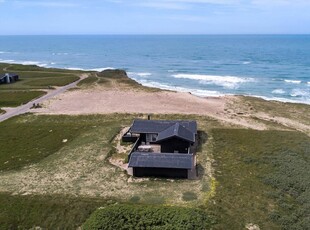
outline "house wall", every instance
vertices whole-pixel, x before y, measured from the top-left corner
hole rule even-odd
[[[181,169],[163,168],[146,168],[134,167],[133,170],[133,175],[136,177],[155,177],[174,178],[188,178],[188,170],[186,169]]]
[[[178,138],[171,138],[160,142],[161,146],[161,151],[165,153],[173,153],[176,151],[178,151],[178,153],[188,153],[188,148],[190,147],[190,143],[187,142]]]

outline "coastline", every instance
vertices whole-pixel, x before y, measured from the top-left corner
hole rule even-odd
[[[12,66],[14,70],[26,73],[38,73],[48,71],[55,78],[60,73],[73,74],[80,77],[84,75],[84,79],[74,88],[40,103],[40,108],[33,109],[31,112],[36,114],[55,115],[76,115],[109,114],[117,113],[124,114],[170,114],[206,116],[224,123],[230,124],[235,127],[262,130],[268,129],[270,123],[280,129],[287,130],[294,129],[310,135],[310,122],[307,116],[310,112],[310,106],[307,104],[283,102],[270,100],[270,101],[260,98],[251,96],[231,95],[212,97],[200,97],[188,92],[182,92],[167,90],[144,86],[138,82],[130,78],[124,70],[104,70],[103,72],[59,69],[55,68],[49,69],[44,67],[6,64]],[[9,69],[6,66],[4,70]]]
[[[244,94],[232,93],[225,93],[217,91],[210,89],[204,89],[188,88],[181,86],[167,85],[162,83],[144,80],[149,77],[148,76],[153,74],[147,73],[136,73],[140,76],[143,76],[143,79],[139,79],[131,73],[134,72],[127,71],[127,76],[138,83],[144,86],[144,87],[157,88],[162,90],[166,90],[174,92],[179,92],[190,93],[196,96],[205,98],[208,97],[214,97],[237,96],[242,96],[259,98],[263,99],[267,101],[277,101],[285,103],[303,104],[310,105],[310,101],[302,99],[303,100],[295,100],[282,97],[281,98],[281,94],[276,94],[271,97],[253,94],[249,94],[245,93]],[[64,70],[79,71],[87,73],[88,72],[100,72],[106,70],[112,69],[117,69],[119,68],[109,67],[87,68],[88,69],[76,67],[65,67],[59,66],[52,62],[48,64],[42,62],[34,61],[26,61],[4,60],[0,59],[0,64],[18,64],[28,66],[26,65],[31,65],[49,69],[59,69]],[[298,84],[293,80],[284,80],[282,81],[289,82],[292,84]],[[310,89],[310,82],[306,82],[308,86]],[[298,81],[300,85],[301,82]]]

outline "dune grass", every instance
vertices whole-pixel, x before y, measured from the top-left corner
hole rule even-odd
[[[47,93],[43,91],[0,91],[0,107],[14,107],[19,106],[28,102],[34,99],[44,95]]]
[[[166,204],[175,205],[182,202],[184,207],[202,203],[198,192],[200,181],[179,180],[173,181],[164,179],[128,182],[128,176],[120,169],[110,164],[108,159],[110,150],[114,149],[113,139],[123,126],[131,125],[133,119],[139,117],[147,117],[143,115],[118,114],[106,115],[72,116],[64,116],[34,115],[26,114],[0,123],[0,137],[2,141],[0,145],[0,164],[1,168],[0,177],[0,191],[7,192],[2,199],[7,200],[5,206],[16,207],[20,204],[19,208],[14,208],[16,218],[9,218],[6,223],[19,225],[23,229],[29,226],[52,226],[53,220],[56,227],[64,223],[66,218],[71,219],[80,218],[74,214],[79,211],[80,207],[70,206],[73,210],[66,215],[54,202],[54,193],[59,194],[60,201],[66,199],[66,195],[75,196],[77,200],[87,197],[97,197],[104,200],[111,199],[121,203],[162,205]],[[28,204],[22,203],[30,200],[28,205],[33,197],[21,194],[34,194],[51,194],[44,198],[38,198],[37,202],[27,215]],[[165,119],[192,119],[192,116],[173,115],[169,116],[162,115],[158,116],[153,115],[154,119],[158,118]],[[53,204],[49,213],[50,219],[46,223],[41,213],[45,214],[49,204]],[[20,177],[27,178],[22,187],[19,181]],[[6,215],[13,212],[10,208],[4,208]],[[60,175],[66,175],[64,179],[57,179],[55,174]],[[201,122],[213,123],[209,120],[201,118]],[[188,193],[193,187],[197,192]],[[15,195],[7,198],[13,191]],[[45,202],[51,198],[51,203]],[[187,198],[182,198],[184,193]],[[76,223],[81,223],[79,219]],[[194,193],[198,194],[196,198]]]
[[[213,201],[208,204],[208,211],[218,217],[216,229],[224,229],[230,226],[230,229],[242,229],[248,224],[253,224],[257,225],[262,229],[302,229],[309,224],[309,208],[310,196],[308,196],[310,189],[308,181],[310,177],[309,173],[310,145],[310,141],[309,137],[298,132],[272,131],[241,130],[225,129],[216,129],[212,131],[214,149],[215,169],[215,177],[217,182],[216,194]]]
[[[76,229],[83,224],[93,211],[94,211],[99,207],[106,205],[107,201],[101,199],[74,197],[55,195],[48,195],[44,196],[40,195],[24,196],[14,196],[4,193],[0,193],[0,230],[17,229],[33,229],[36,227],[40,227],[43,229]]]
[[[160,89],[148,87],[145,87],[140,84],[127,76],[127,74],[124,70],[116,69],[112,69],[108,70],[105,70],[101,72],[95,73],[94,73],[87,78],[80,82],[78,86],[87,88],[97,86],[108,87],[119,87],[117,88],[122,89],[127,90],[125,89],[141,90],[150,92],[154,92],[161,91]]]
[[[107,119],[111,119],[114,124],[117,124],[117,118],[121,118],[118,116],[112,117],[108,116],[104,117],[90,116],[79,116],[75,117],[65,116],[40,116],[24,115],[22,116],[13,118],[0,123],[0,139],[5,141],[0,141],[0,147],[1,151],[0,158],[0,171],[7,170],[18,169],[28,164],[37,162],[54,153],[64,146],[67,145],[81,134],[86,132],[96,125],[102,125],[108,122],[107,125],[112,125]],[[113,133],[107,133],[107,135],[115,136],[114,130]],[[66,139],[66,143],[62,141]]]
[[[124,114],[69,116],[32,115],[26,114],[0,123],[0,149],[1,190],[12,193],[0,193],[0,200],[4,205],[0,211],[0,223],[4,223],[8,226],[18,226],[22,229],[37,226],[49,228],[66,228],[71,229],[81,225],[95,208],[107,205],[106,199],[121,203],[129,203],[134,206],[142,204],[172,206],[203,209],[212,222],[212,229],[243,229],[247,226],[256,225],[263,229],[305,229],[309,223],[309,168],[310,142],[309,137],[299,132],[272,130],[264,131],[241,129],[232,129],[208,117],[185,115],[153,115],[151,119],[194,119],[198,121],[200,143],[197,160],[200,177],[198,181],[180,180],[150,179],[130,182],[130,178],[122,170],[110,164],[109,159],[110,154],[116,154],[113,140],[122,127],[130,125],[134,118],[147,118],[142,114]],[[25,193],[50,194],[43,196],[20,196]],[[64,175],[63,179],[56,178],[54,174]],[[214,171],[210,176],[208,171]],[[9,213],[15,213],[8,218]],[[23,167],[36,163],[30,167]],[[24,190],[25,186],[31,190]],[[212,168],[207,165],[212,163]],[[33,180],[30,184],[27,180]]]

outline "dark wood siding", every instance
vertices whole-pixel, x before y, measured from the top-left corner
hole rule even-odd
[[[174,178],[188,178],[188,170],[186,169],[181,169],[163,168],[152,168],[134,167],[133,170],[133,175],[137,177],[155,177]]]
[[[182,140],[178,138],[169,138],[171,139],[164,140],[160,142],[161,146],[161,152],[169,153],[173,153],[176,151],[179,153],[188,153],[188,148],[190,147],[190,143],[186,141]]]

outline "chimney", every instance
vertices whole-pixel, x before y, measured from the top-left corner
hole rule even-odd
[[[148,118],[148,120],[151,120],[151,115],[149,113]]]
[[[5,75],[6,79],[6,83],[10,83],[10,78],[9,73],[6,73]]]

